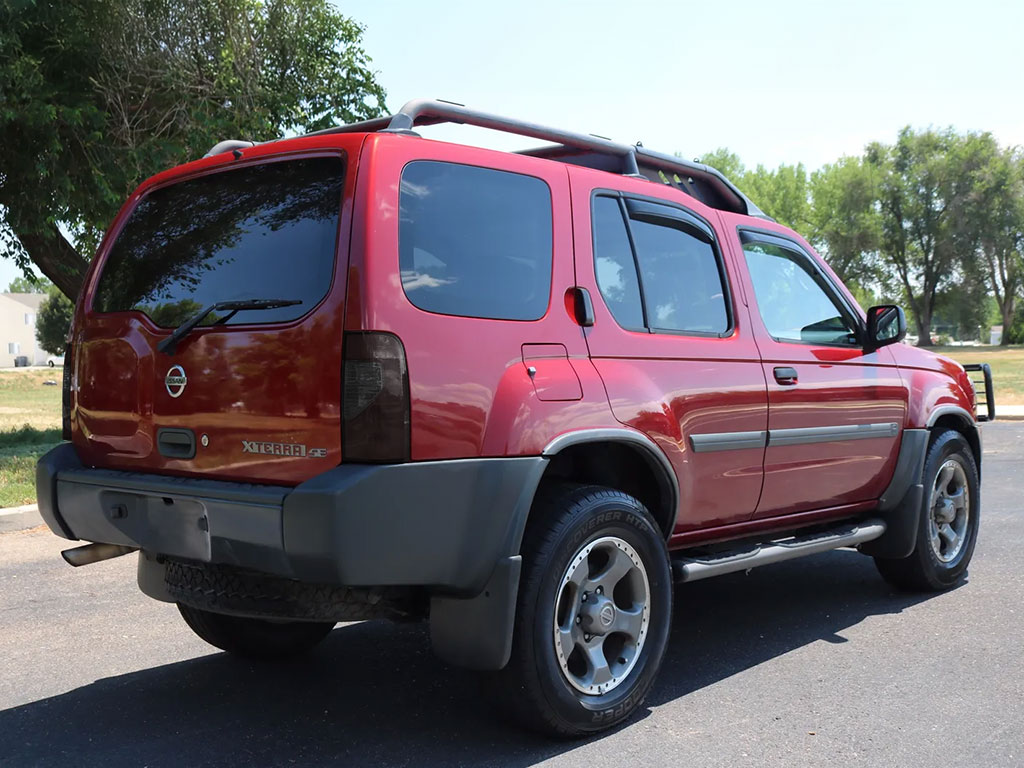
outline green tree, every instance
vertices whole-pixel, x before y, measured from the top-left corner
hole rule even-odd
[[[1008,339],[1007,344],[1019,344],[1024,343],[1024,303],[1018,303],[1016,311],[1010,326],[1003,325],[1003,339]]]
[[[43,277],[38,277],[31,279],[25,275],[12,280],[7,289],[8,292],[17,293],[32,293],[41,294],[46,293],[52,285],[51,281]]]
[[[737,155],[723,146],[713,151],[705,154],[697,159],[697,161],[716,169],[739,187],[746,172],[745,166]],[[675,155],[681,156],[679,152]]]
[[[36,322],[36,334],[40,347],[51,354],[56,355],[63,354],[74,311],[74,304],[57,288],[52,285],[48,292],[48,297],[41,302],[37,315]]]
[[[327,0],[84,0],[68,4],[42,0],[0,0],[0,245],[24,270],[31,261],[68,296],[76,297],[91,255],[123,200],[140,181],[160,170],[201,156],[216,142],[227,137],[266,140],[291,132],[304,132],[376,116],[385,110],[385,97],[361,44],[362,26],[335,11]],[[59,222],[73,235],[74,245],[60,232]]]
[[[811,203],[809,215],[809,237],[843,281],[864,291],[867,286],[878,282],[876,257],[881,238],[881,222],[876,203],[878,196],[878,173],[858,157],[844,157],[834,163],[825,165],[811,175],[810,185]]]
[[[987,334],[990,305],[986,283],[977,275],[967,275],[960,278],[941,291],[937,296],[932,322],[936,330],[957,340],[981,339],[983,334]]]
[[[1010,344],[1012,334],[1007,332],[1013,324],[1019,298],[1024,290],[1024,156],[1018,148],[1001,149],[991,134],[969,136],[964,148],[965,163],[971,174],[971,187],[968,195],[958,201],[957,211],[961,237],[973,251],[975,258],[973,268],[994,296],[1004,330],[1002,344]]]
[[[803,163],[792,165],[782,164],[773,170],[759,164],[755,169],[744,174],[741,188],[762,210],[781,224],[801,232],[807,232],[810,211],[807,173]]]
[[[971,184],[970,170],[964,163],[963,144],[970,138],[959,136],[951,130],[915,132],[907,126],[900,133],[896,144],[891,146],[875,143],[867,146],[865,162],[879,174],[879,208],[882,229],[880,261],[886,272],[902,286],[917,329],[920,346],[931,345],[931,323],[939,293],[954,282],[963,264],[971,258],[970,249],[956,215],[959,200],[968,194]]]
[[[746,168],[738,156],[726,148],[721,147],[696,159],[716,169],[728,178],[763,211],[781,224],[799,230],[805,230],[809,217],[808,179],[806,170],[801,162],[794,166],[783,164],[773,170],[761,165],[752,170]]]

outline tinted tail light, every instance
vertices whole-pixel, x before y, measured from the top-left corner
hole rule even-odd
[[[408,377],[404,348],[400,340],[392,334],[373,332],[351,332],[345,334],[344,347],[342,403],[342,452],[344,461],[359,462],[406,462],[410,455],[410,401]]]
[[[74,362],[74,346],[70,342],[66,345],[65,352],[65,357],[62,375],[62,439],[69,441],[72,439],[71,430],[70,412],[71,404],[71,385],[73,376]]]

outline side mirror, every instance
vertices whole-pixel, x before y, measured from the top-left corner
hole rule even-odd
[[[900,342],[906,335],[907,327],[905,314],[901,307],[894,305],[878,305],[870,308],[867,312],[867,346],[871,349],[876,349],[891,344]]]

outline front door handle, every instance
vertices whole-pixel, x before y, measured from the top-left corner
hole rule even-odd
[[[774,379],[781,385],[796,385],[798,382],[798,375],[796,369],[789,367],[774,367]]]

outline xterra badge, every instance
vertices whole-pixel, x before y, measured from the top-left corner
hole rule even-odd
[[[248,453],[281,456],[290,456],[318,458],[323,458],[327,456],[326,448],[308,448],[303,444],[287,444],[270,442],[242,440],[242,453]]]
[[[183,393],[187,384],[187,378],[184,369],[179,365],[174,365],[167,373],[165,379],[165,386],[168,393],[172,398],[177,398]]]

